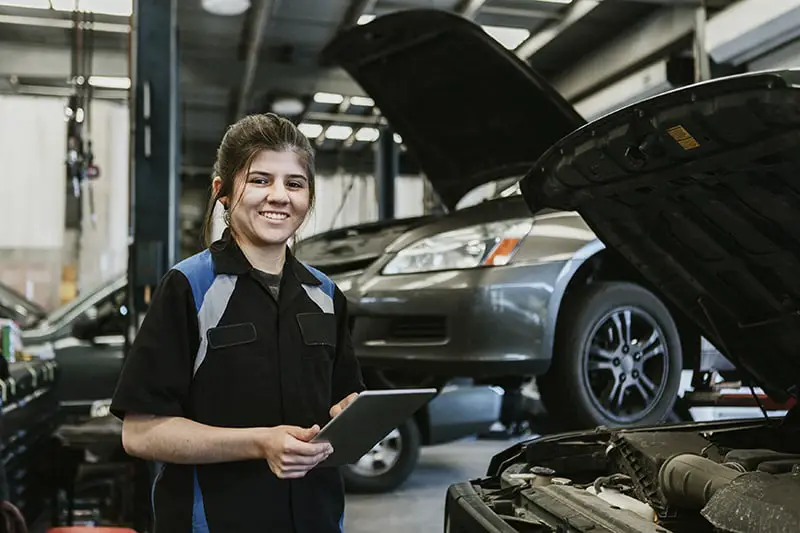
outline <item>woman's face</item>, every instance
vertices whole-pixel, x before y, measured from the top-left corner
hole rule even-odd
[[[245,168],[236,177],[231,197],[224,199],[231,210],[230,224],[238,239],[254,246],[284,245],[303,222],[309,210],[310,198],[309,178],[297,155],[291,151],[272,151],[264,150],[255,156],[249,170]]]

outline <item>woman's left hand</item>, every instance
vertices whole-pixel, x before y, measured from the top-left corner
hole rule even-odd
[[[355,400],[359,393],[355,392],[349,395],[345,398],[336,404],[332,406],[329,413],[332,419],[343,411],[345,407],[346,407]]]

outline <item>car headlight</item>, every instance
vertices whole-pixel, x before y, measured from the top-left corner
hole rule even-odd
[[[477,225],[462,229],[446,232],[420,240],[401,250],[385,265],[382,271],[383,275],[403,274],[504,265],[508,263],[516,252],[522,240],[531,229],[533,222],[532,217]]]

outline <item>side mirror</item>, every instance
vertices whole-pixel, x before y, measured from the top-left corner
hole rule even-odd
[[[97,328],[98,326],[96,321],[89,318],[83,318],[77,321],[76,321],[72,328],[72,335],[77,339],[85,341],[93,341],[97,334]]]

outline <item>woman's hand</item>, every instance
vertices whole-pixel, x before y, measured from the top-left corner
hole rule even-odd
[[[351,403],[357,398],[358,394],[354,392],[349,395],[345,398],[336,404],[332,406],[329,412],[331,419],[335,417],[339,414]]]
[[[283,425],[270,428],[259,428],[255,443],[259,448],[261,456],[266,459],[272,471],[278,478],[287,479],[300,478],[328,457],[333,451],[332,445],[322,442],[316,443],[308,442],[320,432],[319,426],[315,425],[311,428],[304,428]]]

